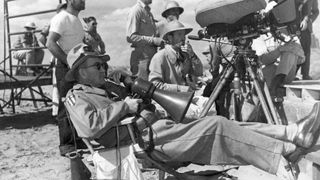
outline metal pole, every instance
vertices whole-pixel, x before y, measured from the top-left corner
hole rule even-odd
[[[9,35],[10,31],[9,17],[8,4],[6,0],[4,4],[5,12],[5,17],[6,17],[5,19],[7,30],[6,32],[8,37],[7,36],[8,46],[10,49],[11,45],[11,40]],[[11,88],[11,93],[10,98],[12,98],[8,101],[11,101],[12,105],[12,109],[14,114],[15,112],[14,95],[14,89],[13,87],[9,87]],[[9,59],[10,73],[9,73],[11,77],[13,76],[12,67],[12,59],[11,52],[9,52]]]
[[[227,79],[233,71],[233,67],[229,64],[228,65],[225,70],[224,70],[222,75],[219,80],[216,86],[212,92],[209,98],[209,99],[202,110],[200,114],[201,119],[202,118],[205,117],[215,101],[221,90],[224,86],[226,82]]]
[[[21,14],[12,16],[8,16],[9,19],[15,18],[28,16],[35,15],[44,14],[54,12],[56,12],[56,9],[51,9],[53,10],[48,10],[36,12],[30,13]]]

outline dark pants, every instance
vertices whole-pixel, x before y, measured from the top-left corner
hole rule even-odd
[[[69,69],[67,65],[63,64],[58,60],[56,71],[57,86],[60,97],[59,98],[59,105],[57,118],[59,131],[59,135],[60,145],[59,144],[60,153],[63,157],[66,153],[76,150],[75,149],[74,139],[71,127],[67,116],[66,109],[61,99],[66,96],[68,90],[72,88],[73,84],[74,83],[66,82],[64,78]]]
[[[308,29],[304,31],[301,31],[301,37],[300,39],[301,45],[303,49],[305,56],[305,61],[302,65],[301,63],[301,73],[303,77],[305,77],[309,76],[310,66],[310,62],[311,44],[311,33]]]

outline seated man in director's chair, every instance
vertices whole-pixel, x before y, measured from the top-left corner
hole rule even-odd
[[[152,129],[153,133],[153,148],[149,148],[144,154],[146,158],[155,162],[167,165],[163,169],[172,173],[179,179],[189,179],[185,174],[180,174],[170,170],[169,166],[176,168],[187,163],[191,163],[204,165],[209,164],[230,165],[252,165],[272,174],[276,174],[284,179],[288,179],[292,178],[292,174],[284,169],[284,162],[289,161],[295,163],[317,142],[320,131],[320,105],[318,102],[308,116],[298,121],[297,123],[286,126],[257,123],[242,123],[243,127],[220,116],[209,116],[189,122],[179,122],[169,119],[157,119],[148,109],[144,109],[140,115],[146,114],[141,122],[136,121],[137,129],[142,132],[142,140],[148,141],[149,139],[147,131]],[[138,107],[142,100],[127,97],[124,101],[115,102],[111,100],[105,90],[105,74],[108,67],[106,58],[93,52],[86,52],[84,44],[79,44],[70,51],[68,55],[68,62],[73,62],[71,68],[65,77],[69,81],[73,81],[77,84],[67,94],[65,104],[78,135],[83,138],[94,139],[102,145],[108,147],[115,145],[117,141],[115,126],[128,116],[137,113]],[[130,139],[128,131],[120,127],[119,137],[121,143]],[[141,80],[146,84],[152,87],[151,83]],[[150,125],[150,129],[146,128]]]

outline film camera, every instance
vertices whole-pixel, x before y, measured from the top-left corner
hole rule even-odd
[[[297,21],[297,10],[295,0],[279,0],[275,1],[275,5],[272,10],[266,13],[259,11],[266,8],[266,0],[206,0],[199,3],[196,9],[196,20],[200,26],[204,28],[197,33],[200,38],[216,38],[227,37],[229,41],[238,44],[240,40],[247,39],[251,40],[269,32],[277,39],[284,40],[280,35],[284,29],[290,35],[295,35],[299,34],[299,25]]]

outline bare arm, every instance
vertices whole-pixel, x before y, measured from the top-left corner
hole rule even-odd
[[[103,41],[101,39],[99,46],[100,46],[100,50],[103,55],[106,51],[105,50],[105,45]]]
[[[66,61],[67,56],[61,48],[57,43],[57,42],[60,38],[60,35],[57,33],[50,31],[46,45],[49,50],[57,59],[62,61],[65,64],[67,64],[67,59]]]

